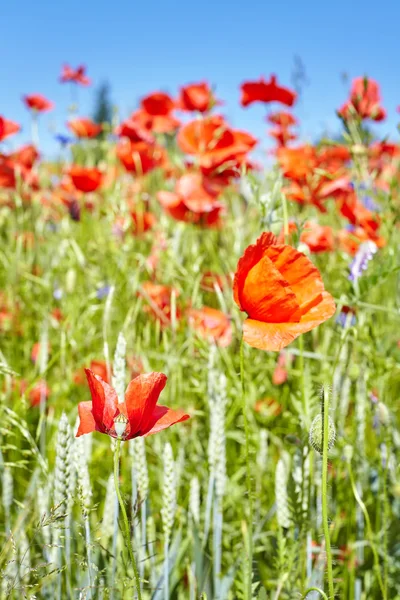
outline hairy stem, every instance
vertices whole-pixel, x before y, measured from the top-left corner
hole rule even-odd
[[[321,409],[322,409],[322,418],[323,426],[322,439],[323,443],[322,464],[322,513],[327,565],[328,581],[329,595],[333,600],[334,596],[333,570],[332,565],[332,558],[329,527],[328,516],[327,480],[328,476],[328,449],[329,437],[328,433],[329,423],[329,392],[324,388],[323,393]]]
[[[132,546],[130,532],[130,528],[128,518],[119,487],[119,463],[121,443],[121,439],[117,439],[114,457],[114,478],[115,488],[123,520],[123,531],[127,548],[133,569],[135,582],[137,591],[138,600],[142,600],[140,585],[140,579],[135,557]]]

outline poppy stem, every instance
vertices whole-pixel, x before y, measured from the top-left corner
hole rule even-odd
[[[327,390],[323,389],[321,409],[321,413],[323,426],[322,435],[322,514],[325,543],[328,579],[329,595],[330,598],[334,599],[334,589],[333,576],[332,559],[328,515],[327,482],[328,476],[328,455],[329,433],[329,394]]]
[[[252,597],[252,574],[253,552],[253,541],[252,537],[253,519],[253,502],[251,476],[250,453],[250,440],[249,425],[247,417],[247,412],[244,375],[244,342],[242,336],[240,348],[240,373],[242,393],[242,409],[245,437],[246,476],[249,512],[248,523],[248,581],[246,598],[251,599]]]
[[[282,192],[281,195],[282,204],[283,216],[283,221],[284,239],[284,243],[287,244],[289,243],[289,225],[288,212],[286,195]]]
[[[139,574],[134,553],[132,547],[129,522],[119,486],[119,464],[121,443],[122,439],[117,439],[114,455],[114,478],[115,488],[123,520],[123,532],[126,544],[134,572],[134,576],[137,592],[138,600],[142,600]]]

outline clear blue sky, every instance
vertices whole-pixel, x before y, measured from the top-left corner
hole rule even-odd
[[[375,129],[398,140],[396,125],[400,119],[395,110],[400,103],[400,32],[400,2],[396,0],[338,0],[331,2],[320,0],[231,0],[203,0],[199,2],[187,0],[96,0],[40,0],[36,3],[29,0],[3,0],[0,9],[2,58],[0,62],[0,113],[21,123],[25,130],[15,138],[14,145],[28,140],[30,135],[28,114],[20,99],[23,93],[41,92],[56,103],[56,110],[41,117],[41,137],[45,152],[50,153],[55,149],[48,127],[65,132],[66,109],[71,99],[69,86],[57,83],[63,61],[75,66],[84,62],[95,85],[107,78],[112,86],[112,97],[124,116],[136,107],[139,97],[158,88],[175,94],[179,85],[205,79],[216,85],[217,95],[226,101],[222,111],[235,126],[246,128],[266,143],[265,107],[255,105],[243,110],[239,105],[239,86],[242,81],[276,73],[281,84],[290,85],[295,55],[301,56],[310,83],[294,111],[301,120],[303,138],[313,139],[325,129],[333,133],[340,128],[334,112],[346,98],[349,86],[344,84],[340,76],[344,71],[352,78],[366,73],[380,82],[384,106],[390,115],[387,120]],[[93,88],[80,88],[79,95],[81,116],[91,114],[93,106]]]

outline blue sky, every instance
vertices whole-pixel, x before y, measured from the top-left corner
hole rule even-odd
[[[66,109],[71,99],[69,87],[57,83],[62,63],[67,62],[74,66],[84,62],[95,85],[108,78],[112,88],[112,97],[124,117],[136,107],[139,98],[146,93],[160,89],[175,94],[179,85],[205,79],[216,86],[217,95],[226,101],[222,111],[234,126],[248,129],[266,145],[265,107],[255,105],[243,110],[239,105],[239,86],[242,81],[276,73],[281,83],[290,87],[295,55],[301,56],[309,82],[294,110],[302,124],[301,131],[303,138],[312,140],[325,130],[334,133],[340,128],[334,110],[346,99],[349,87],[340,77],[345,72],[351,78],[366,74],[378,80],[381,85],[383,104],[389,115],[388,120],[374,129],[382,135],[398,139],[396,125],[400,119],[395,110],[400,103],[399,67],[400,45],[400,3],[395,0],[361,0],[326,2],[319,0],[285,0],[211,1],[191,2],[187,0],[118,0],[114,2],[87,0],[49,1],[13,0],[0,6],[2,58],[0,62],[0,113],[21,123],[25,130],[13,139],[14,146],[30,138],[29,116],[21,100],[22,93],[40,92],[56,103],[56,110],[41,117],[41,140],[44,153],[53,154],[55,146],[49,129],[65,132]],[[80,113],[83,117],[93,110],[93,88],[79,90]]]

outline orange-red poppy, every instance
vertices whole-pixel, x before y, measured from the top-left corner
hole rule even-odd
[[[140,235],[152,229],[156,223],[156,218],[154,214],[149,211],[136,209],[136,210],[131,211],[132,225],[133,233],[136,235]]]
[[[25,95],[22,99],[28,108],[37,112],[43,112],[48,111],[54,108],[54,103],[50,101],[40,94],[33,94],[29,95]]]
[[[265,103],[274,102],[278,102],[287,106],[292,106],[297,98],[297,94],[288,88],[278,85],[276,75],[271,75],[270,80],[266,81],[262,78],[258,81],[246,82],[241,85],[241,90],[242,94],[241,99],[241,104],[244,108],[255,102],[261,102]]]
[[[286,111],[277,111],[279,112],[272,113],[267,116],[267,121],[273,124],[281,127],[285,127],[297,125],[297,119],[290,113]]]
[[[212,180],[202,177],[201,173],[195,172],[183,175],[176,183],[174,192],[164,191],[157,192],[157,198],[164,209],[170,216],[177,220],[208,226],[214,225],[218,224],[223,204],[218,200],[219,192],[219,188],[215,189]]]
[[[381,100],[379,86],[375,80],[365,77],[359,77],[353,80],[350,95],[350,99],[339,109],[338,113],[343,119],[347,119],[353,115],[356,115],[362,119],[370,119],[376,121],[380,121],[384,120],[386,116],[386,112],[380,104]]]
[[[193,328],[197,332],[199,336],[209,341],[215,342],[222,347],[226,347],[232,342],[232,329],[229,316],[217,309],[209,307],[204,307],[200,309],[189,309],[187,313],[189,326]]]
[[[20,131],[21,128],[19,124],[4,117],[0,116],[0,142],[7,138],[8,137]]]
[[[201,113],[206,113],[214,106],[219,103],[215,98],[212,90],[207,82],[200,82],[202,83],[192,84],[185,86],[180,89],[180,95],[177,104],[178,108],[185,111],[197,111]]]
[[[120,402],[114,389],[99,376],[94,374],[90,369],[85,370],[92,398],[92,401],[83,402],[79,403],[78,409],[80,421],[76,437],[95,431],[97,431],[113,437],[128,440],[138,437],[151,435],[190,418],[183,410],[172,410],[165,406],[156,405],[159,397],[166,384],[167,378],[163,373],[152,373],[140,375],[132,380],[126,389],[124,401]],[[122,431],[118,428],[122,424]]]
[[[37,406],[41,403],[42,399],[47,400],[50,394],[50,389],[44,379],[33,386],[29,393],[29,397],[30,405],[33,407]]]
[[[70,177],[75,188],[80,191],[86,193],[94,192],[101,186],[102,182],[103,174],[99,169],[95,168],[91,168],[83,167],[78,165],[74,165],[68,169],[68,174]]]
[[[278,416],[282,411],[282,407],[276,399],[271,397],[269,397],[259,400],[255,403],[254,408],[255,412],[259,414],[263,417],[269,418],[273,416]]]
[[[379,249],[386,245],[386,240],[382,237],[376,234],[371,235],[371,234],[361,227],[353,226],[347,229],[343,229],[337,232],[336,236],[338,247],[345,252],[351,255],[355,255],[357,252],[361,243],[370,240],[374,242]]]
[[[130,117],[123,122],[121,124],[116,130],[116,134],[121,137],[126,137],[133,142],[138,142],[142,141],[150,144],[154,143],[154,137],[149,129],[150,121],[144,121],[136,116],[136,113],[133,113]]]
[[[75,69],[72,68],[67,64],[63,66],[60,78],[61,83],[72,82],[84,86],[88,86],[91,84],[91,80],[86,76],[86,67],[83,65],[79,66]]]
[[[257,142],[255,138],[246,132],[229,128],[222,116],[210,116],[203,119],[197,119],[188,123],[181,128],[177,137],[178,144],[183,152],[197,157],[200,167],[204,174],[213,174],[229,170],[236,169],[236,175],[240,175],[240,168],[246,161],[248,153],[253,149]]]
[[[78,118],[68,121],[67,124],[68,128],[79,138],[95,138],[100,134],[102,130],[102,125],[95,123],[92,119],[81,117],[83,118]]]
[[[90,363],[90,370],[96,375],[100,376],[104,381],[108,383],[108,379],[107,366],[105,360],[92,360]],[[83,385],[86,383],[85,372],[83,368],[75,372],[73,376],[73,380],[76,385]]]
[[[328,252],[333,250],[335,246],[334,232],[330,226],[323,226],[314,221],[306,221],[300,235],[300,242],[301,242],[307,245],[312,253]],[[298,230],[297,226],[292,220],[289,224],[289,234],[294,233]],[[278,237],[278,243],[284,243],[284,230],[282,229]]]
[[[287,146],[288,142],[293,141],[297,139],[297,135],[293,133],[289,130],[287,126],[278,126],[273,128],[268,131],[269,135],[275,139],[277,143],[279,148]]]
[[[336,309],[332,296],[326,291],[319,271],[305,255],[288,245],[278,244],[275,236],[270,233],[263,233],[254,245],[248,246],[238,264],[233,285],[235,302],[248,316],[243,325],[243,339],[251,346],[265,350],[278,351],[285,347],[301,334],[314,328],[331,317]]]
[[[28,144],[21,147],[17,150],[10,154],[10,159],[16,164],[28,170],[30,170],[40,157],[40,155],[35,146],[31,144]]]
[[[169,326],[171,322],[171,298],[172,294],[175,294],[175,298],[179,298],[179,291],[167,285],[157,284],[150,281],[144,281],[141,286],[138,293],[145,301],[144,311],[150,314],[158,320],[164,326]],[[178,306],[176,306],[176,318],[179,319],[181,314]]]
[[[116,149],[116,153],[119,159],[127,171],[139,175],[143,175],[156,168],[163,166],[166,161],[166,154],[164,149],[160,146],[141,141],[142,142],[133,142],[128,139],[124,138],[119,141]]]

